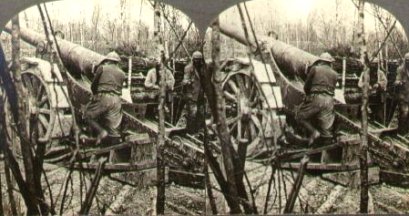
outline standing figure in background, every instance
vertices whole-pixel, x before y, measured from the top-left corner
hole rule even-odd
[[[397,74],[395,84],[396,86],[400,86],[398,95],[399,105],[398,129],[398,133],[402,135],[406,135],[408,133],[409,127],[408,115],[409,111],[409,53],[407,53],[404,57],[404,61],[399,67],[397,70]]]
[[[170,70],[168,70],[165,66],[163,69],[160,62],[155,62],[155,67],[149,70],[146,77],[144,84],[145,88],[148,89],[159,90],[160,88],[160,82],[161,78],[160,71],[163,70],[165,71],[165,83],[167,91],[172,91],[174,87],[175,81],[174,77]]]
[[[378,59],[376,59],[370,63],[369,68],[369,101],[368,112],[370,115],[371,119],[379,122],[383,122],[385,120],[384,116],[384,112],[383,105],[385,102],[385,95],[387,88],[387,79],[384,71],[379,68],[379,63]],[[361,90],[364,86],[363,79],[364,73],[362,73],[359,79],[358,86]]]
[[[118,54],[114,52],[110,52],[106,57],[98,66],[93,80],[91,85],[91,89],[93,94],[91,101],[87,106],[84,114],[84,118],[87,122],[97,133],[97,137],[96,144],[100,144],[103,139],[109,136],[113,142],[119,141],[121,136],[119,129],[122,119],[122,104],[121,100],[122,88],[123,83],[126,79],[126,75],[120,68],[118,64],[121,60]]]
[[[186,101],[185,110],[187,112],[182,112],[182,115],[179,120],[177,124],[178,127],[183,127],[188,128],[191,133],[197,131],[200,124],[196,120],[197,115],[198,111],[198,99],[204,95],[200,80],[200,75],[206,73],[207,69],[207,65],[204,61],[202,53],[196,50],[192,55],[192,62],[187,65],[184,70],[184,77],[182,83],[185,87],[186,91],[185,96]]]
[[[303,127],[307,129],[310,134],[308,141],[309,146],[313,144],[317,138],[321,138],[321,144],[325,145],[332,142],[333,136],[332,130],[335,118],[334,107],[334,96],[337,79],[337,73],[332,68],[332,63],[336,60],[328,53],[322,53],[320,59],[313,63],[309,68],[307,72],[307,77],[305,82],[304,89],[306,95],[303,102],[300,105],[296,111],[295,117]]]
[[[155,98],[158,98],[159,94],[160,85],[161,77],[161,73],[160,75],[161,70],[164,70],[165,76],[166,97],[166,101],[168,101],[171,99],[169,94],[174,88],[175,80],[173,75],[172,72],[165,67],[162,68],[162,65],[159,60],[155,62],[155,67],[149,70],[146,77],[144,84],[145,88],[150,90],[154,90],[156,91],[155,96]],[[149,111],[146,115],[152,117],[155,115],[152,107],[148,107]],[[168,113],[170,109],[166,106],[164,106],[165,112]]]

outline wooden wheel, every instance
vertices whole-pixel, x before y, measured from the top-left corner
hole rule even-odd
[[[34,125],[30,125],[30,133],[35,130],[37,130],[39,142],[46,142],[50,140],[51,134],[54,128],[55,118],[56,113],[54,108],[52,105],[51,95],[46,83],[44,81],[34,70],[29,70],[22,73],[22,78],[23,84],[27,91],[28,97],[29,111],[30,115],[35,117],[36,121],[35,120]]]
[[[248,144],[248,154],[252,154],[255,150],[259,148],[263,141],[265,126],[265,115],[262,109],[262,103],[259,89],[252,77],[248,74],[241,72],[230,75],[224,83],[223,88],[226,104],[226,111],[227,123],[229,127],[232,138],[236,143],[243,142]]]

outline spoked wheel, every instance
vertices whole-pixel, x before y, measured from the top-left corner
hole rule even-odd
[[[29,70],[22,73],[22,78],[23,84],[27,91],[29,111],[30,115],[30,119],[34,119],[30,125],[30,135],[33,131],[37,130],[38,142],[49,142],[52,132],[54,128],[55,118],[56,113],[52,106],[51,95],[46,83],[44,81],[35,71]]]
[[[262,103],[260,90],[251,76],[245,73],[236,73],[229,76],[225,82],[223,88],[226,104],[226,111],[227,123],[229,127],[232,138],[236,143],[247,143],[248,147],[247,149],[248,155],[254,154],[256,150],[261,147],[264,142],[265,122],[265,115],[262,109]]]

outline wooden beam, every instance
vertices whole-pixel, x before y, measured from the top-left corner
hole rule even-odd
[[[151,143],[151,141],[150,139],[145,137],[141,137],[140,139],[136,139],[124,142],[116,145],[110,146],[104,148],[94,149],[87,149],[84,151],[79,153],[80,158],[85,158],[90,157],[93,155],[98,155],[106,153],[108,153],[113,150],[123,149],[124,148],[131,147],[134,145],[143,145]]]
[[[310,150],[302,151],[304,152],[297,153],[293,155],[289,155],[284,153],[285,154],[278,156],[282,159],[280,160],[289,161],[297,159],[304,157],[304,155],[310,155],[320,153],[325,150],[335,149],[336,148],[342,146],[339,144],[333,144],[331,145],[325,146]]]
[[[396,172],[387,170],[381,170],[380,173],[380,181],[383,182],[387,183],[391,185],[407,188],[409,188],[409,174]]]
[[[351,176],[357,176],[357,180],[355,181],[359,181],[360,177],[360,172],[357,170],[353,171],[340,172],[332,173],[327,173],[322,175],[323,179],[330,180],[328,181],[334,182],[343,186],[347,186],[350,185],[352,179]],[[372,167],[368,169],[368,183],[369,185],[378,184],[380,180],[380,171],[379,167]]]
[[[337,163],[324,164],[320,163],[308,163],[307,167],[306,169],[310,171],[314,170],[315,171],[348,171],[360,169],[358,164],[354,165],[343,164]],[[284,169],[299,169],[301,165],[300,163],[283,163],[279,165],[281,166],[280,167]]]
[[[302,184],[306,169],[308,165],[309,159],[309,157],[305,155],[301,161],[300,164],[297,177],[293,186],[291,189],[290,194],[288,199],[283,213],[293,213],[294,206],[300,190]]]
[[[141,163],[133,164],[126,163],[106,164],[104,168],[104,172],[107,173],[125,172],[134,171],[140,171],[156,167],[156,161],[152,160],[150,161],[145,161]],[[92,171],[97,169],[99,164],[97,163],[85,163],[77,162],[73,164],[73,169],[78,169],[86,171]]]

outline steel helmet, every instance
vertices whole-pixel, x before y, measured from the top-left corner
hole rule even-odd
[[[203,57],[202,53],[199,51],[195,51],[192,55],[192,59],[202,59]]]
[[[112,61],[119,62],[121,61],[120,56],[114,51],[109,53],[108,53],[105,58],[104,60],[108,60]]]
[[[326,62],[330,62],[331,63],[335,61],[335,59],[327,52],[325,52],[321,54],[319,58],[321,58],[319,59]]]

